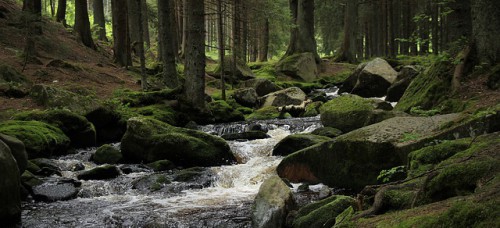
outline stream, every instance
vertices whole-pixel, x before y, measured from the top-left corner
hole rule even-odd
[[[246,122],[201,126],[199,130],[216,135],[242,132],[251,125],[257,124],[268,131],[270,138],[247,141],[228,141],[232,151],[244,163],[238,164],[200,169],[202,173],[193,181],[184,183],[175,181],[175,172],[171,171],[155,173],[141,165],[119,164],[120,170],[131,170],[114,179],[104,180],[81,180],[81,186],[76,199],[49,203],[31,200],[23,204],[22,223],[24,227],[167,227],[251,227],[251,209],[254,198],[262,182],[274,172],[282,157],[271,156],[273,147],[282,139],[291,133],[310,132],[322,126],[318,116],[309,118],[299,118]],[[74,154],[61,157],[52,160],[62,171],[62,176],[52,176],[48,178],[55,182],[64,179],[76,179],[77,172],[71,168],[83,164],[86,170],[98,166],[89,160],[96,148],[80,149]],[[153,190],[149,187],[152,180],[157,182],[157,186]],[[119,143],[112,145],[119,148]]]

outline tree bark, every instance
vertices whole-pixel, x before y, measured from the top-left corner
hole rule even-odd
[[[311,52],[315,57],[317,63],[321,62],[318,54],[316,46],[314,27],[314,0],[289,0],[290,5],[290,9],[293,27],[292,26],[289,45],[284,57],[290,56],[294,54],[299,53]]]
[[[141,9],[142,13],[141,18],[142,16],[142,27],[143,33],[142,31],[143,36],[143,40],[145,44],[145,46],[149,48],[151,44],[149,26],[149,20],[148,5],[146,0],[141,0]],[[167,1],[170,2],[174,2],[172,1]]]
[[[208,113],[205,102],[205,58],[204,35],[204,0],[186,0],[186,6],[188,9],[188,17],[186,29],[187,34],[185,54],[185,74],[186,80],[184,86],[184,100],[188,106],[201,113]]]
[[[122,66],[126,67],[131,65],[130,41],[128,35],[127,6],[127,2],[123,0],[112,0],[112,7],[113,21],[112,20],[113,27],[113,34],[114,44],[113,48],[114,52],[114,58],[115,62]]]
[[[77,35],[78,39],[86,46],[90,48],[95,49],[95,47],[94,43],[92,39],[92,35],[90,29],[90,25],[87,6],[87,1],[85,0],[75,0],[75,20],[74,31]]]
[[[98,39],[102,41],[106,41],[107,42],[108,40],[106,36],[106,24],[105,20],[103,0],[94,0],[93,3],[94,22],[93,23],[98,26],[98,32],[97,30]]]
[[[144,32],[143,29],[143,25],[142,21],[144,20],[142,14],[143,12],[141,8],[142,8],[142,4],[141,0],[136,0],[136,3],[138,7],[137,11],[139,12],[138,14],[138,18],[137,18],[139,22],[138,25],[139,38],[138,43],[138,54],[140,59],[141,79],[141,86],[143,91],[147,91],[148,90],[148,86],[146,70],[145,63],[145,52],[143,36]]]
[[[174,88],[179,86],[179,81],[176,68],[175,57],[175,52],[173,40],[176,35],[172,30],[173,26],[174,27],[171,15],[175,12],[173,12],[169,2],[162,0],[157,0],[158,7],[158,11],[159,19],[158,17],[159,27],[159,35],[161,46],[160,52],[163,65],[163,79],[166,86],[170,88]]]
[[[59,22],[64,23],[62,24],[66,27],[67,26],[65,18],[66,16],[67,1],[65,0],[58,0],[58,4],[56,16],[56,21]]]
[[[261,28],[258,37],[258,61],[261,62],[266,62],[268,61],[269,43],[269,20],[270,19],[266,18],[260,27]]]
[[[475,42],[479,59],[482,62],[492,65],[500,63],[500,42],[497,41],[500,36],[500,5],[497,0],[471,0],[473,38]]]
[[[357,61],[356,53],[357,43],[356,45],[357,23],[357,14],[358,0],[351,0],[347,2],[345,14],[344,29],[344,36],[342,45],[340,51],[340,53],[336,59],[336,61],[344,61],[348,62],[353,63]]]
[[[225,54],[224,35],[224,29],[223,24],[224,21],[222,9],[222,0],[217,0],[217,12],[218,16],[217,21],[217,25],[219,53],[220,69],[224,69]],[[221,70],[221,86],[222,100],[226,100],[225,78],[224,74],[224,70]]]

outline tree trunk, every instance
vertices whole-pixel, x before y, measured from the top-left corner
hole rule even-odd
[[[224,29],[223,24],[224,24],[222,8],[222,0],[217,0],[217,12],[218,16],[217,21],[217,25],[219,53],[220,69],[224,69],[225,54],[224,35]],[[221,70],[221,86],[222,100],[226,100],[225,78],[224,74],[224,70]]]
[[[192,13],[190,12],[188,12],[187,3],[188,0],[183,0],[183,7],[182,30],[181,49],[180,54],[180,58],[184,58],[185,54],[186,45],[187,37],[187,27],[188,13]]]
[[[67,1],[65,0],[58,0],[58,4],[56,16],[56,21],[59,22],[64,23],[62,24],[66,27],[67,26],[65,18],[66,17],[66,13]]]
[[[141,40],[143,36],[140,32],[139,29],[142,23],[139,19],[140,17],[141,12],[140,7],[141,2],[137,0],[125,0],[127,1],[128,9],[128,19],[129,35],[131,46],[131,51],[134,55],[139,56],[139,40]]]
[[[356,46],[357,23],[357,14],[358,0],[352,0],[347,2],[345,13],[344,30],[344,35],[343,42],[341,47],[339,56],[336,59],[336,61],[344,61],[348,62],[353,63],[357,61],[356,53],[356,49],[357,45]]]
[[[102,41],[108,41],[106,35],[106,27],[105,29],[106,24],[105,20],[103,0],[94,0],[93,3],[94,23],[95,26],[96,24],[98,27],[97,35],[98,33],[98,39]]]
[[[205,58],[204,35],[204,0],[186,0],[186,6],[188,9],[188,17],[186,29],[187,34],[185,54],[185,76],[186,80],[184,86],[184,98],[187,105],[201,113],[208,113],[205,102]]]
[[[446,44],[443,48],[449,51],[455,48],[455,52],[459,50],[455,47],[461,39],[469,38],[472,34],[471,4],[471,0],[458,0],[450,4],[445,5],[452,10],[451,13],[446,16],[446,29],[447,33]]]
[[[142,27],[143,33],[142,31],[143,36],[143,40],[147,48],[148,47],[149,48],[151,44],[150,37],[149,24],[149,20],[148,5],[146,0],[141,0],[141,6],[142,16],[141,14],[142,20]],[[174,2],[172,1],[167,1],[170,2]]]
[[[316,49],[316,45],[314,29],[314,0],[290,0],[290,9],[293,27],[292,26],[290,39],[287,51],[284,57],[290,56],[297,53],[303,53],[308,52],[312,53],[315,57],[317,63],[319,63],[320,59]]]
[[[87,6],[87,1],[85,0],[75,0],[75,20],[74,31],[77,35],[78,39],[86,46],[90,48],[95,49],[95,47],[94,43],[92,39],[92,35],[90,29],[90,25]]]
[[[497,0],[471,0],[473,38],[476,44],[478,56],[480,61],[491,65],[500,63],[500,42],[497,41],[500,36],[500,5]]]
[[[131,65],[130,41],[128,34],[127,11],[127,2],[122,0],[112,0],[112,6],[113,22],[112,20],[113,28],[113,32],[114,46],[113,46],[115,62],[122,66],[126,67]]]
[[[260,27],[261,28],[258,37],[258,61],[261,62],[266,62],[268,61],[269,43],[269,20],[270,19],[266,18]]]
[[[136,0],[138,14],[138,18],[137,18],[139,22],[138,25],[138,31],[140,35],[139,34],[138,41],[138,54],[140,59],[141,77],[141,86],[143,91],[147,91],[148,89],[148,85],[146,72],[145,61],[145,53],[143,35],[144,34],[143,29],[143,23],[142,23],[144,19],[142,13],[142,0]]]
[[[160,52],[163,65],[163,79],[166,86],[170,88],[174,88],[179,86],[179,82],[177,74],[175,59],[175,52],[173,40],[176,35],[172,30],[173,27],[171,19],[172,19],[171,14],[175,13],[171,9],[169,2],[162,0],[157,0],[158,7],[158,11],[159,19],[158,17],[159,27],[159,35],[161,46]]]

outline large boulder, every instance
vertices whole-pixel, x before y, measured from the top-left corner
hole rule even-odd
[[[236,101],[239,104],[243,106],[252,108],[256,106],[257,106],[259,97],[254,88],[243,88],[241,89],[235,90],[232,96]]]
[[[277,176],[273,176],[265,180],[262,184],[256,197],[252,209],[252,227],[267,228],[284,227],[287,214],[293,205],[293,195],[291,189]]]
[[[84,117],[67,110],[50,110],[46,111],[34,111],[22,113],[15,115],[14,119],[18,120],[27,121],[33,120],[38,121],[44,122],[55,126],[62,130],[71,140],[71,146],[75,148],[80,148],[91,147],[96,145],[96,132],[94,126]]]
[[[446,99],[446,95],[450,92],[451,86],[452,71],[453,67],[451,63],[443,60],[444,61],[437,61],[425,71],[417,76],[415,78],[410,84],[396,106],[395,105],[395,110],[404,111],[408,111],[413,107],[419,106],[421,109],[428,110],[438,105]]]
[[[116,148],[111,145],[107,144],[104,144],[96,150],[96,152],[91,156],[91,160],[93,161],[97,164],[106,164],[104,163],[111,164],[115,164],[122,160],[122,155],[120,151]]]
[[[228,80],[234,82],[246,80],[250,79],[255,78],[255,76],[251,69],[249,68],[245,62],[245,61],[238,59],[237,60],[235,65],[236,65],[235,73],[233,75],[233,66],[234,60],[232,56],[226,56],[224,59],[224,73],[226,80]],[[218,65],[214,72],[214,75],[220,77],[221,71],[221,67],[222,66]]]
[[[380,58],[376,58],[366,64],[358,74],[350,77],[347,81],[352,81],[357,80],[351,92],[360,96],[365,97],[381,97],[385,96],[388,88],[396,81],[397,73],[386,61]],[[350,92],[343,89],[341,92]],[[357,68],[359,69],[361,66]],[[348,89],[346,85],[346,89]]]
[[[347,93],[351,93],[357,83],[358,77],[361,72],[365,67],[367,64],[367,62],[359,64],[349,77],[343,82],[338,91],[338,94]]]
[[[80,190],[75,186],[75,183],[67,182],[54,182],[56,183],[47,182],[42,184],[34,186],[32,190],[34,198],[37,200],[48,202],[60,201],[69,200],[75,198]]]
[[[353,131],[338,137],[333,141],[328,141],[299,151],[286,157],[278,166],[277,171],[280,176],[295,182],[307,182],[312,183],[321,182],[331,186],[347,188],[358,190],[367,185],[376,184],[379,171],[405,164],[409,152],[420,148],[437,139],[446,139],[466,136],[461,132],[467,129],[476,129],[480,132],[489,132],[494,131],[488,123],[488,119],[479,119],[475,122],[469,121],[454,127],[443,127],[457,122],[465,118],[457,114],[449,114],[431,117],[397,117]]]
[[[219,100],[208,103],[208,108],[211,112],[214,118],[215,122],[220,123],[234,122],[238,121],[242,121],[245,119],[243,114],[239,111],[235,109],[223,100]]]
[[[347,132],[390,118],[400,114],[379,109],[377,108],[386,108],[378,101],[374,99],[367,99],[354,95],[343,95],[330,101],[321,106],[320,111],[322,124],[327,127],[337,128],[343,132]]]
[[[96,139],[98,144],[107,143],[111,143],[119,141],[125,133],[126,129],[126,119],[121,113],[111,106],[102,106],[84,115],[94,126],[96,131]]]
[[[0,140],[0,221],[2,221],[2,224],[8,226],[13,224],[19,221],[21,212],[20,179],[20,173],[14,157],[12,156],[10,148],[4,142]]]
[[[350,207],[356,208],[356,201],[351,197],[339,195],[335,195],[324,199],[307,205],[301,208],[298,212],[297,216],[293,222],[293,227],[296,228],[324,227],[332,227],[335,223],[335,218],[346,209]]]
[[[99,105],[96,98],[88,94],[80,94],[70,91],[59,88],[39,84],[32,87],[30,93],[31,98],[39,105],[49,108],[67,109],[80,114],[86,113]]]
[[[311,82],[318,79],[318,66],[317,66],[314,54],[309,52],[305,53],[301,53],[292,55],[285,58],[280,61],[276,66],[276,70],[281,73],[294,78],[300,79],[306,82]]]
[[[201,166],[213,166],[217,165],[228,164],[235,161],[235,157],[231,152],[227,143],[221,138],[198,131],[194,130],[175,127],[153,119],[135,117],[128,120],[127,131],[121,141],[121,147],[122,153],[125,159],[131,162],[139,163],[143,162],[148,163],[160,160],[169,160],[178,165],[186,167]]]
[[[30,84],[26,77],[11,66],[0,64],[0,96],[5,95],[3,96],[19,98],[26,96],[29,92],[29,88]]]
[[[3,141],[10,149],[11,153],[15,159],[20,173],[23,173],[26,169],[28,165],[28,157],[24,143],[18,139],[7,135],[3,134],[0,133],[0,141]]]
[[[396,81],[388,88],[387,93],[386,101],[393,102],[397,102],[401,98],[408,87],[415,77],[420,73],[420,69],[416,66],[404,66],[398,73]]]
[[[70,139],[58,128],[43,122],[33,121],[19,121],[11,120],[0,123],[0,133],[15,137],[24,143],[29,158],[31,159],[39,157],[47,157],[52,155],[63,154],[67,152],[70,144]]]
[[[273,150],[273,155],[278,156],[286,156],[297,151],[319,143],[331,140],[331,138],[312,134],[293,134],[295,135],[290,135],[281,140],[278,144],[276,144]]]
[[[270,107],[268,106],[280,107],[290,105],[301,105],[306,99],[306,95],[300,88],[296,87],[292,87],[286,89],[271,93],[261,98],[261,107]]]
[[[245,88],[254,88],[258,96],[264,96],[268,94],[279,90],[280,88],[270,80],[261,78],[254,78],[256,79],[252,79],[244,81],[240,83],[240,87]]]

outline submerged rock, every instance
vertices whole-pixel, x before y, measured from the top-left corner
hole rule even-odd
[[[72,199],[76,197],[79,191],[79,189],[75,187],[74,183],[53,183],[47,182],[40,185],[34,186],[32,190],[33,190],[33,195],[36,200],[51,202],[57,201],[68,200]]]
[[[188,167],[199,166],[211,166],[229,164],[235,161],[235,157],[231,152],[227,143],[221,138],[198,131],[194,130],[175,127],[153,119],[136,117],[130,119],[128,122],[127,132],[122,139],[121,148],[124,159],[137,163],[146,162],[148,163],[160,160],[169,160],[180,166]]]
[[[277,176],[273,176],[263,182],[255,199],[252,209],[252,227],[267,228],[284,227],[286,218],[288,212],[293,206],[293,197],[291,189]]]
[[[78,179],[85,180],[98,180],[109,179],[117,177],[120,175],[120,171],[116,166],[110,165],[103,165],[90,170],[84,171],[81,173],[77,175]]]

